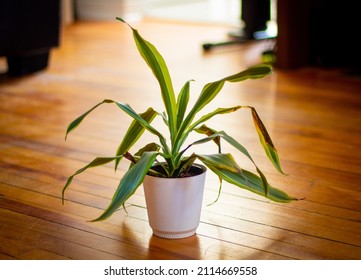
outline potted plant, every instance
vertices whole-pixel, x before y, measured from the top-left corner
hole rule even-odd
[[[165,109],[165,112],[157,112],[152,107],[141,113],[135,112],[130,105],[108,99],[103,100],[70,123],[67,129],[65,138],[95,109],[103,104],[113,103],[133,119],[118,148],[115,155],[110,157],[98,157],[69,177],[62,191],[62,199],[64,204],[64,194],[75,176],[90,168],[102,165],[114,161],[116,170],[120,161],[124,158],[130,160],[130,165],[120,182],[109,205],[101,215],[92,221],[99,221],[108,218],[121,206],[125,207],[125,203],[143,182],[149,221],[155,235],[168,238],[183,238],[194,234],[199,223],[206,168],[215,173],[220,178],[219,196],[223,180],[276,202],[290,202],[296,199],[284,192],[269,185],[265,176],[258,167],[249,153],[241,144],[224,131],[216,131],[204,123],[217,115],[231,113],[242,108],[250,110],[261,143],[268,158],[279,172],[283,174],[277,152],[265,127],[255,109],[250,106],[237,106],[226,108],[219,108],[201,116],[196,114],[212,101],[221,90],[226,82],[239,82],[248,79],[257,79],[269,74],[273,71],[269,65],[262,64],[251,67],[236,74],[205,84],[193,106],[189,105],[190,81],[186,82],[176,97],[171,78],[164,60],[154,45],[142,38],[138,31],[120,18],[116,18],[131,28],[137,48],[139,52],[152,71],[158,82]],[[255,165],[256,174],[241,168],[231,154],[223,152],[221,146],[223,140],[235,148]],[[133,154],[129,151],[145,131],[155,135],[159,139],[158,143],[151,142]],[[208,142],[214,142],[218,149],[218,153],[206,154],[190,153],[192,147],[203,144]],[[151,124],[153,119],[157,116],[161,117],[169,132],[169,137],[165,136]],[[200,133],[200,139],[192,143],[187,143],[188,137],[192,133]],[[194,163],[197,159],[202,165]],[[181,185],[180,190],[178,180]]]

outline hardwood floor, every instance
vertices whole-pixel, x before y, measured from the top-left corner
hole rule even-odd
[[[162,109],[158,87],[149,69],[139,56],[128,28],[118,22],[107,23],[83,22],[64,28],[60,47],[53,51],[49,68],[45,71],[18,79],[0,78],[0,259],[312,259],[361,259],[361,77],[345,75],[343,71],[332,69],[303,69],[287,72],[276,69],[272,75],[262,79],[227,85],[215,101],[215,106],[251,105],[256,108],[270,133],[287,176],[280,175],[268,162],[261,148],[248,110],[216,118],[211,126],[226,131],[241,142],[251,153],[271,184],[303,200],[288,204],[276,204],[225,183],[219,202],[209,206],[218,193],[218,178],[208,171],[201,222],[196,235],[187,239],[167,240],[154,237],[148,224],[142,187],[127,202],[128,215],[122,209],[105,222],[87,222],[99,215],[109,202],[119,179],[127,166],[123,163],[120,172],[114,173],[112,165],[90,169],[76,178],[66,194],[65,205],[61,204],[61,191],[68,177],[97,156],[113,156],[120,140],[131,120],[113,105],[103,105],[64,141],[66,127],[69,122],[104,98],[114,99],[130,104],[139,112],[151,106]],[[206,41],[221,41],[229,30],[225,27],[217,27],[206,25],[190,25],[147,20],[134,24],[145,38],[154,43],[166,59],[177,90],[189,79],[195,79],[191,90],[195,96],[205,83],[239,71],[260,61],[260,53],[269,46],[269,42],[248,43],[243,45],[223,47],[206,54],[202,53],[201,45]],[[242,167],[252,168],[241,156],[238,160]],[[151,137],[148,133],[139,145],[147,142]],[[200,147],[198,151],[208,151],[210,146]],[[5,68],[4,61],[0,61],[0,70]]]

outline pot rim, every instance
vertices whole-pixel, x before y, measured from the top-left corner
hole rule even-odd
[[[192,176],[184,177],[175,177],[177,178],[169,177],[160,177],[147,174],[146,173],[146,177],[156,178],[159,179],[163,179],[167,180],[174,179],[180,180],[181,179],[187,179],[199,176],[205,174],[207,171],[207,167],[204,165],[198,163],[194,163],[193,162],[192,167],[195,167],[201,170],[202,172],[198,174]],[[152,166],[155,166],[160,165],[160,163],[157,163]]]

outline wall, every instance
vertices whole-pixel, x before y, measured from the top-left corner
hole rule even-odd
[[[149,0],[101,0],[103,1],[95,0],[76,0],[76,14],[78,19],[83,20],[114,20],[116,16],[127,17],[139,17],[143,14],[143,10],[149,2]]]

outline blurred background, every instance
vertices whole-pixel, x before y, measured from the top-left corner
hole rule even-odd
[[[82,20],[112,20],[117,16],[122,16],[128,19],[126,20],[139,19],[146,16],[169,19],[175,19],[185,21],[189,21],[210,23],[233,24],[238,25],[240,16],[240,0],[197,0],[193,1],[189,0],[182,1],[178,0],[110,0],[101,1],[93,0],[75,0],[63,0],[63,4],[65,8],[66,17],[66,21],[70,22],[76,18]]]
[[[280,0],[144,0],[41,0],[33,2],[18,0],[12,1],[0,0],[0,7],[1,14],[0,23],[0,57],[7,57],[11,74],[19,74],[46,67],[48,54],[51,47],[59,45],[59,27],[68,25],[81,21],[114,21],[116,16],[120,16],[129,21],[136,21],[145,18],[154,18],[188,23],[209,24],[216,26],[229,26],[229,41],[217,42],[217,38],[210,38],[211,47],[220,45],[224,45],[247,40],[271,38],[276,38],[276,44],[273,50],[279,68],[288,69],[312,65],[324,67],[343,67],[356,68],[355,72],[359,71],[361,58],[356,40],[360,25],[357,13],[357,2],[353,1],[319,0],[292,1]],[[4,58],[0,62],[0,69],[5,67]],[[30,70],[22,69],[28,66]],[[36,56],[38,61],[32,60]]]

